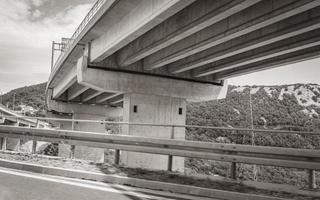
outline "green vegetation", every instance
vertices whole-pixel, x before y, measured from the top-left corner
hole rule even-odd
[[[262,86],[242,87],[229,86],[227,97],[224,99],[206,102],[189,104],[187,110],[187,124],[202,125],[209,125],[222,127],[247,128],[251,128],[250,99],[250,90],[251,95],[253,127],[257,129],[265,129],[320,132],[320,99],[319,95],[320,89],[320,85],[308,84],[296,84],[294,85],[273,86],[271,87]],[[256,133],[255,140],[255,145],[264,146],[272,146],[298,148],[320,149],[320,137],[316,136],[306,136],[297,134],[293,135],[268,134]],[[209,141],[226,143],[251,144],[251,134],[247,132],[226,131],[199,129],[187,129],[187,140]],[[304,186],[307,181],[307,175],[304,170],[289,169],[278,167],[258,167],[258,180],[268,182],[294,184],[292,185]],[[196,159],[186,159],[186,165],[187,173],[192,174],[218,174],[222,176],[229,176],[230,170],[230,163],[221,162]],[[253,165],[239,165],[238,165],[239,179],[249,180],[253,180]]]
[[[320,132],[320,99],[317,93],[320,89],[320,85],[305,84],[295,84],[297,85],[272,86],[274,87],[255,86],[251,87],[251,100],[252,108],[253,128],[258,129],[293,130],[294,131],[311,131]],[[228,90],[227,97],[224,99],[199,103],[192,103],[188,105],[187,120],[187,124],[202,125],[209,125],[221,127],[247,128],[251,128],[250,99],[249,95],[250,87],[245,87],[237,88],[231,85]],[[276,134],[271,135],[261,134],[257,134],[255,140],[255,145],[288,147],[297,148],[319,148],[319,139],[311,137],[304,137],[297,135],[285,135],[281,136]],[[187,136],[188,139],[204,141],[215,141],[222,137],[229,142],[241,144],[251,144],[251,139],[249,134],[245,135],[235,132],[198,129],[188,129]],[[267,93],[265,88],[269,89],[273,92]],[[294,88],[292,93],[289,89]],[[280,92],[288,91],[284,94]]]
[[[2,96],[2,104],[7,106],[12,109],[13,107],[13,98],[15,98],[15,108],[16,108],[20,105],[24,105],[31,106],[38,111],[35,115],[40,116],[44,115],[45,105],[45,93],[46,83],[42,83],[35,85],[27,86],[15,89],[3,95]]]
[[[187,124],[219,126],[220,127],[251,128],[250,100],[250,90],[251,92],[252,118],[254,128],[265,129],[303,131],[311,131],[320,132],[320,86],[315,84],[296,84],[292,85],[272,86],[259,86],[243,87],[229,86],[226,99],[197,103],[192,103],[188,104],[187,113]],[[255,145],[298,148],[319,149],[320,145],[320,138],[315,136],[266,134],[256,134],[255,139]],[[251,135],[243,132],[229,131],[222,131],[191,128],[187,130],[187,139],[192,140],[244,144],[251,144]],[[20,88],[14,90],[2,96],[3,104],[12,107],[13,94],[15,93],[16,105],[22,104],[29,105],[40,111],[44,109],[44,96],[46,83]],[[272,167],[260,167],[258,173],[258,179],[261,181],[302,185],[306,182],[307,177],[304,171]],[[187,159],[186,163],[187,173],[192,174],[218,174],[224,176],[228,176],[230,164],[228,163],[195,159]],[[248,165],[238,165],[240,171],[239,176],[244,179],[252,179],[252,166]],[[120,129],[117,125],[107,125],[106,129],[118,133]],[[57,150],[55,146],[52,146],[46,150],[49,152]],[[120,119],[107,119],[113,121],[118,121]]]

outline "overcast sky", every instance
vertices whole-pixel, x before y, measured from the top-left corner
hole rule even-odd
[[[51,44],[52,40],[59,41],[61,37],[70,37],[86,14],[95,0],[0,0],[0,76],[0,92],[7,92],[15,88],[47,81],[50,72]],[[270,85],[279,84],[302,83],[316,83],[320,84],[320,60],[318,59],[297,64],[270,70],[230,79],[229,83],[237,85],[258,85],[265,84]]]

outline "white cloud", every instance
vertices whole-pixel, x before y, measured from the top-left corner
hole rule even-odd
[[[53,40],[58,40],[62,37],[67,37],[71,36],[73,32],[79,24],[81,20],[87,12],[91,6],[91,4],[86,4],[75,6],[71,8],[67,8],[64,10],[51,17],[44,16],[41,20],[34,21],[30,19],[33,17],[38,18],[42,13],[38,10],[31,10],[31,6],[27,3],[19,0],[12,0],[8,1],[8,5],[2,6],[1,4],[5,4],[8,0],[0,0],[0,8],[1,7],[6,7],[5,11],[1,11],[0,16],[0,21],[6,22],[2,26],[0,33],[0,44],[5,45],[5,44],[22,45],[32,47],[42,47],[46,46],[50,49],[50,42]]]
[[[5,9],[0,9],[0,19],[1,23],[0,34],[0,66],[1,72],[10,73],[11,80],[10,83],[16,79],[16,83],[28,83],[31,81],[17,81],[22,77],[30,78],[33,77],[35,83],[43,80],[44,79],[39,77],[46,77],[50,70],[51,48],[51,43],[53,40],[60,41],[61,37],[70,37],[76,29],[92,5],[93,4],[84,4],[68,6],[63,9],[57,9],[59,12],[47,14],[41,6],[49,6],[42,0],[0,0],[0,7]],[[5,86],[6,89],[2,89],[5,83],[3,81],[4,75],[1,75],[1,81],[0,90],[8,90],[10,86]],[[32,74],[47,74],[44,76],[34,75]],[[11,84],[13,89],[17,84]],[[15,73],[17,78],[13,78]],[[20,75],[24,73],[24,77]]]
[[[5,22],[9,22],[12,20],[22,20],[26,18],[30,13],[30,6],[26,1],[8,0],[0,0],[0,7],[2,8],[0,14],[0,18],[2,22],[7,23]]]
[[[42,14],[42,12],[41,12],[37,9],[32,13],[32,17],[35,18],[39,18]]]
[[[32,4],[36,7],[38,7],[46,3],[48,0],[31,0]]]

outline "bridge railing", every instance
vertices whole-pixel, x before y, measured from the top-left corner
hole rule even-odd
[[[67,144],[73,146],[77,145],[100,148],[112,149],[116,150],[115,164],[119,164],[119,160],[120,150],[156,154],[168,155],[168,170],[172,171],[172,160],[174,156],[229,162],[231,163],[231,178],[236,178],[237,163],[242,163],[266,166],[276,166],[290,168],[306,169],[309,175],[309,184],[310,188],[316,188],[315,170],[320,170],[320,150],[301,149],[291,148],[235,144],[217,143],[197,141],[179,140],[132,136],[78,131],[30,128],[24,127],[18,127],[0,126],[0,137],[8,137],[55,143]],[[307,132],[257,129],[236,128],[205,126],[185,125],[163,124],[137,123],[91,120],[51,118],[47,118],[29,117],[49,121],[60,121],[78,123],[84,122],[87,123],[95,123],[119,125],[160,126],[168,127],[172,129],[172,137],[174,139],[175,129],[180,127],[189,128],[200,128],[224,131],[226,130],[233,133],[246,134],[252,136],[252,132],[258,133],[279,134],[292,134],[320,136],[319,132]]]
[[[102,6],[107,0],[97,0],[78,27],[71,37],[66,40],[64,44],[64,47],[56,61],[55,64],[52,69],[53,71],[56,67],[58,63],[59,64],[63,58],[66,53],[70,53],[70,49],[73,47],[75,42],[77,42],[77,40],[76,40],[80,34],[82,32],[93,17],[99,10]]]

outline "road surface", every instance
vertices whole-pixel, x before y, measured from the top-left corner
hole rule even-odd
[[[170,192],[155,191],[146,189],[142,189],[120,185],[110,184],[84,180],[67,178],[45,175],[10,169],[0,167],[0,200],[76,200],[150,200],[189,200],[193,199],[202,200],[208,200],[211,198],[204,198],[192,196],[169,193]]]

